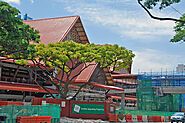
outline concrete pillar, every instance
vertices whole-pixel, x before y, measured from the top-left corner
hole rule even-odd
[[[25,102],[26,96],[26,92],[24,90],[23,94],[22,101]]]
[[[1,81],[2,70],[2,66],[0,64],[0,79]],[[1,62],[0,61],[0,63],[1,63]]]
[[[121,109],[124,109],[125,107],[125,94],[123,92],[121,99]]]

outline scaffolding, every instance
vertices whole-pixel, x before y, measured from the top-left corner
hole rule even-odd
[[[139,80],[139,87],[136,91],[137,101],[138,108],[139,110],[150,111],[159,111],[176,112],[181,111],[181,110],[184,106],[184,99],[185,95],[181,94],[167,94],[169,95],[163,94],[162,96],[157,93],[159,93],[157,89],[152,87],[155,85],[152,82],[154,81],[147,78],[141,78],[143,79]]]
[[[152,87],[185,87],[185,73],[183,72],[166,71],[167,72],[149,72],[139,73],[138,77],[137,78],[137,82],[140,83],[140,81],[148,81],[152,82],[150,83]]]

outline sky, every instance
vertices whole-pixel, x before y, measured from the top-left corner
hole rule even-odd
[[[176,34],[173,30],[175,23],[170,21],[160,21],[151,19],[142,8],[138,5],[136,0],[2,0],[9,3],[13,6],[20,10],[22,15],[26,14],[34,19],[38,19],[60,17],[66,16],[79,15],[81,19],[86,32],[90,42],[97,44],[117,44],[120,46],[126,47],[127,49],[132,50],[135,55],[132,66],[132,73],[135,74],[139,72],[151,72],[171,71],[176,70],[177,64],[185,64],[185,59],[184,55],[185,49],[185,43],[170,43],[170,39]],[[150,10],[152,14],[162,17],[170,17],[179,18],[180,14],[172,8],[177,9],[181,13],[185,13],[185,1],[181,0],[181,2],[165,9],[161,10],[156,9]]]

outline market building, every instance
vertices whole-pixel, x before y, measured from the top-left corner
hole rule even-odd
[[[80,85],[86,83],[90,83],[86,87],[82,89],[82,90],[77,97],[76,100],[97,101],[104,101],[109,98],[121,100],[121,95],[124,91],[124,89],[135,88],[137,87],[136,79],[137,77],[129,74],[131,69],[126,70],[128,74],[117,73],[111,74],[108,68],[102,69],[97,64],[87,68],[77,77],[72,81],[73,85],[69,85],[71,90],[68,96],[72,96],[77,89],[78,91]],[[20,65],[15,64],[13,60],[4,60],[0,62],[0,100],[7,101],[30,101],[34,97],[39,97],[48,96],[47,92],[40,87],[31,79],[34,75],[29,72],[29,70]],[[85,43],[90,43],[87,36],[80,18],[79,16],[70,16],[66,17],[61,17],[44,19],[32,20],[28,20],[23,22],[29,25],[39,31],[40,35],[41,43],[47,44],[50,43],[62,42],[68,40],[72,40],[78,43],[87,44]],[[43,83],[44,80],[38,77],[38,81],[44,86],[52,93],[57,95],[57,91],[53,88],[51,83]],[[136,98],[135,94],[126,94],[126,100],[130,100],[136,102]],[[42,76],[42,71],[38,71],[36,72]],[[27,65],[34,67],[34,66],[31,62]],[[61,73],[59,72],[57,76],[60,77]],[[54,70],[50,69],[51,73]]]

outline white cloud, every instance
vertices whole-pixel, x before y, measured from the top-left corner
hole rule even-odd
[[[108,1],[103,0],[99,0],[100,2],[93,2],[88,3],[82,0],[81,1],[77,0],[71,0],[70,2],[66,0],[59,0],[66,4],[67,7],[65,9],[69,12],[83,16],[83,19],[85,19],[89,21],[103,25],[115,31],[120,34],[121,38],[122,37],[126,36],[135,39],[144,39],[148,38],[149,39],[154,38],[160,35],[172,35],[174,34],[173,29],[174,23],[169,21],[163,22],[155,20],[153,20],[150,18],[144,13],[140,11],[136,10],[129,10],[127,6],[127,9],[126,7],[122,9],[111,8],[110,6],[106,6],[103,4],[98,4],[101,2],[113,2],[112,0],[106,0]],[[130,3],[131,0],[115,0],[114,3],[118,3],[122,4],[126,3],[126,4]],[[130,6],[133,4],[133,0],[132,3]]]
[[[159,37],[174,35],[173,28],[175,22],[165,21],[159,21],[151,19],[144,10],[137,5],[136,1],[132,0],[93,0],[93,2],[86,2],[86,0],[57,0],[66,5],[65,9],[73,14],[82,16],[84,21],[90,21],[90,23],[95,23],[99,25],[100,24],[113,31],[118,33],[122,37],[128,36],[124,39],[128,39],[128,37],[135,39],[135,45],[137,46],[138,41],[143,41],[138,39],[142,39],[148,42],[155,41]],[[184,56],[180,55],[169,54],[165,52],[151,49],[146,49],[142,51],[135,51],[136,56],[135,56],[132,68],[132,73],[137,73],[138,69],[143,72],[152,70],[154,72],[160,72],[162,67],[163,71],[167,70],[171,71],[175,69],[178,63],[184,63],[185,59]],[[173,12],[161,13],[161,11],[151,11],[154,15],[162,17],[176,17]],[[156,42],[159,44],[156,46],[160,47],[160,42]],[[115,3],[117,4],[115,8]],[[133,46],[132,50],[135,47]]]
[[[20,5],[20,0],[5,0],[3,1],[11,3],[15,3],[19,5]]]
[[[175,70],[176,67],[178,63],[184,63],[185,59],[183,56],[170,54],[164,53],[164,52],[151,49],[146,49],[142,51],[136,51],[134,52],[136,56],[135,56],[132,68],[132,73],[144,72],[160,72],[161,70],[166,71],[166,68],[169,71]]]
[[[34,1],[35,0],[30,0],[33,5]]]

